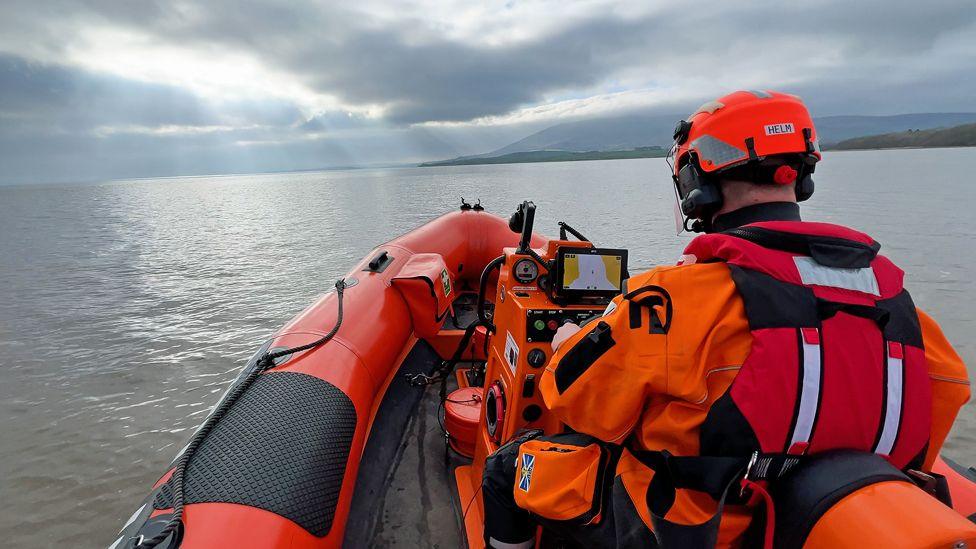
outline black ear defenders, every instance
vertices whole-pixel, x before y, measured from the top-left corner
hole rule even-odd
[[[678,194],[682,214],[687,218],[685,223],[686,229],[695,232],[704,232],[710,223],[712,215],[722,207],[723,199],[717,177],[702,172],[698,166],[697,159],[692,155],[688,162],[680,168],[677,175],[673,177]],[[795,194],[797,202],[808,200],[814,192],[815,187],[812,175],[815,169],[816,157],[805,158],[799,168],[795,185]],[[692,219],[697,220],[689,228],[688,221]],[[773,168],[760,168],[771,173]]]
[[[713,178],[701,172],[696,161],[692,160],[682,167],[674,178],[680,200],[681,211],[686,217],[702,219],[709,210],[714,211],[721,207],[722,201],[721,191]]]
[[[816,164],[816,158],[811,155],[804,158],[804,162],[801,168],[800,174],[796,183],[795,190],[796,198],[797,202],[802,202],[807,200],[814,194],[815,186],[812,176],[815,170]]]
[[[801,202],[810,198],[814,192],[815,186],[812,176],[815,170],[817,159],[814,153],[818,151],[818,147],[812,139],[812,128],[803,128],[802,133],[806,148],[806,154],[803,158],[803,163],[795,188],[797,202]]]
[[[815,189],[815,185],[811,175],[808,172],[803,178],[798,181],[795,188],[796,198],[797,202],[802,202],[808,200],[813,194]]]

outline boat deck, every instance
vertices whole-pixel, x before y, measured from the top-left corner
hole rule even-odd
[[[453,469],[467,461],[453,453],[447,454],[445,438],[438,422],[438,389],[435,385],[427,388],[416,412],[410,420],[384,494],[377,502],[381,520],[377,524],[370,547],[418,547],[445,548],[466,547],[466,542],[461,534]]]
[[[455,468],[469,464],[469,460],[448,449],[441,422],[443,415],[439,400],[439,383],[423,387],[411,386],[404,376],[415,373],[431,373],[441,362],[434,348],[424,340],[417,340],[403,361],[385,393],[375,418],[360,464],[356,488],[346,528],[344,547],[387,547],[454,548],[467,547],[460,509],[467,509],[472,501],[459,502],[455,481]],[[477,320],[476,294],[460,290],[450,314],[444,319],[443,330],[460,330]],[[458,387],[455,375],[448,379],[448,393]],[[473,363],[460,362],[457,369],[469,368]]]
[[[455,453],[447,451],[445,437],[440,425],[439,384],[416,388],[405,382],[402,373],[430,372],[440,361],[428,344],[419,339],[400,368],[400,374],[391,383],[378,412],[362,459],[352,508],[346,530],[345,547],[394,547],[449,548],[466,547],[466,541],[461,533],[460,509],[454,481],[454,468],[470,462]],[[449,391],[457,386],[452,376],[449,382]]]

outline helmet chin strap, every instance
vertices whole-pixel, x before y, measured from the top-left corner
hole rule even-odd
[[[680,204],[680,199],[676,197],[674,212],[676,234],[679,235],[683,232],[694,233],[706,233],[711,231],[712,225],[711,220],[713,214],[708,215],[708,221],[702,219],[685,216],[682,212]]]
[[[703,220],[699,219],[685,218],[684,227],[685,231],[697,233],[705,233],[710,231],[706,228],[706,224]],[[710,223],[707,225],[711,225]]]

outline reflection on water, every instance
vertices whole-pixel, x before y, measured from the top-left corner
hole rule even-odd
[[[0,475],[6,511],[0,515],[0,537],[8,548],[60,544],[76,547],[105,546],[251,354],[270,333],[322,293],[372,247],[456,206],[460,197],[483,200],[490,211],[506,215],[524,198],[538,204],[537,228],[555,235],[557,220],[567,220],[600,245],[629,248],[632,271],[675,259],[687,238],[673,237],[672,196],[663,160],[638,160],[186,178],[116,182],[92,185],[0,187]],[[913,296],[940,321],[968,364],[976,364],[976,347],[973,342],[976,258],[972,209],[976,191],[966,167],[976,162],[976,149],[830,153],[817,171],[818,193],[806,208],[807,218],[846,223],[871,233],[906,271]],[[966,408],[946,449],[949,455],[976,464],[976,413]]]

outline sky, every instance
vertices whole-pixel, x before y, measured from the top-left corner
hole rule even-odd
[[[515,0],[279,1],[0,0],[0,183],[292,170],[407,163],[490,151],[558,122],[638,111],[653,114],[686,113],[704,101],[737,89],[775,89],[802,95],[815,115],[976,111],[976,11],[971,0],[911,2],[885,0],[720,2]]]

